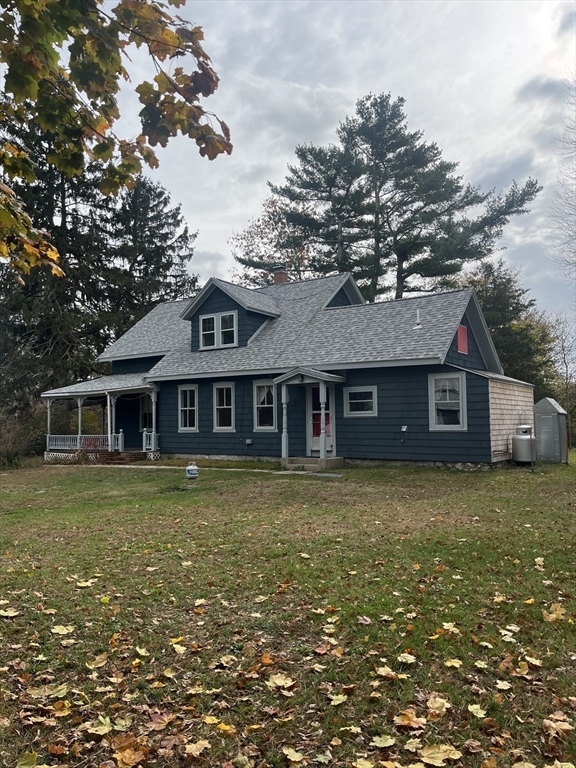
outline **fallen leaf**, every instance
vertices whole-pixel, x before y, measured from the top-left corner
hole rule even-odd
[[[298,763],[304,761],[304,755],[296,751],[290,747],[283,747],[282,750],[283,753],[291,763]]]
[[[199,740],[198,742],[186,744],[185,749],[185,754],[190,755],[194,757],[198,757],[203,751],[207,749],[211,749],[211,744],[206,740]]]
[[[475,704],[472,705],[468,705],[467,709],[476,717],[480,719],[485,718],[486,714],[486,710],[482,709],[479,705]]]
[[[396,743],[396,739],[388,735],[375,736],[369,745],[375,746],[379,748],[386,748],[392,746]]]
[[[449,659],[444,662],[444,666],[449,667],[460,668],[462,665],[462,661],[458,659]]]
[[[64,625],[57,625],[52,627],[51,631],[53,634],[64,635],[71,633],[76,629],[73,625],[62,626]]]
[[[399,715],[394,717],[394,723],[399,726],[414,729],[418,729],[423,728],[426,724],[426,719],[418,717],[414,709],[407,709],[402,711]]]

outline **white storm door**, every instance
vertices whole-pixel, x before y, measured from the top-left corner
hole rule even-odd
[[[320,451],[321,419],[320,390],[320,385],[310,385],[308,388],[308,444],[311,451],[315,452]],[[326,431],[326,448],[327,452],[333,452],[333,414],[332,410],[333,394],[331,385],[326,385],[325,425]]]

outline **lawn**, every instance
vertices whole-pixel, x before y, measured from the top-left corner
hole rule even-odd
[[[240,768],[307,766],[525,768],[576,764],[576,469],[573,465],[477,472],[398,467],[344,469],[341,477],[291,475],[202,468],[198,481],[186,483],[183,469],[36,467],[0,473],[0,764],[7,766],[218,766]]]

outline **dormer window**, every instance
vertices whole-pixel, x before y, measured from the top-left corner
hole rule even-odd
[[[226,312],[203,316],[199,317],[200,329],[200,349],[212,349],[237,346],[237,311]]]

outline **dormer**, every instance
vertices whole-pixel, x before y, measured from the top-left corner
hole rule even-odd
[[[191,321],[191,352],[217,350],[245,346],[258,330],[271,319],[280,315],[279,307],[273,299],[259,292],[241,287],[212,277],[199,293],[186,307],[181,315],[182,319]]]

